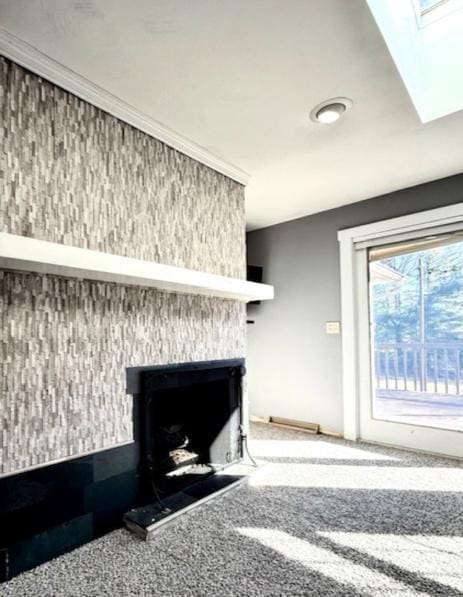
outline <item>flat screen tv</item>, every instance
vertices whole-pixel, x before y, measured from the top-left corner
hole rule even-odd
[[[247,265],[247,280],[253,282],[262,283],[263,275],[263,267],[259,266],[251,265]],[[251,301],[250,304],[260,304],[261,301]]]

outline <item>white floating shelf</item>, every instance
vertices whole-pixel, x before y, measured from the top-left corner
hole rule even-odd
[[[132,285],[151,287],[170,292],[212,296],[247,302],[257,300],[268,300],[273,298],[274,294],[273,286],[177,267],[75,247],[7,233],[0,233],[0,268],[86,279]]]

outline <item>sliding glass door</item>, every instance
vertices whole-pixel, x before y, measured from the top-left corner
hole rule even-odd
[[[458,231],[419,239],[367,247],[358,251],[359,297],[360,356],[368,365],[361,376],[360,401],[360,427],[361,437],[368,440],[463,457],[463,236]]]

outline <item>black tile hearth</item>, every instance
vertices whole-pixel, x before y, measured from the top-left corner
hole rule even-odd
[[[4,570],[0,572],[3,576],[2,580],[7,580],[24,571],[32,568],[84,544],[92,540],[95,536],[93,529],[92,514],[87,514],[72,519],[52,528],[14,543],[6,549],[8,557]]]
[[[121,525],[122,517],[121,515],[135,504],[141,502],[139,476],[135,475],[133,471],[129,471],[123,474],[115,476],[93,484],[87,487],[85,493],[85,501],[87,510],[91,512],[93,516],[93,526],[95,536],[99,536],[114,529]]]
[[[129,509],[140,503],[139,444],[134,443],[107,450],[91,455],[5,477],[0,478],[0,580],[7,580],[20,572],[27,570],[121,526],[123,514]]]

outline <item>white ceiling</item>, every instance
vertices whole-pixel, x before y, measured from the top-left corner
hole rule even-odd
[[[420,122],[365,1],[363,0],[122,0],[0,0],[0,24],[8,31],[167,126],[251,174],[247,192],[248,228],[255,229],[463,171],[463,115],[462,111],[426,124]],[[311,123],[307,115],[316,104],[335,95],[351,97],[355,106],[336,125],[326,126]]]

